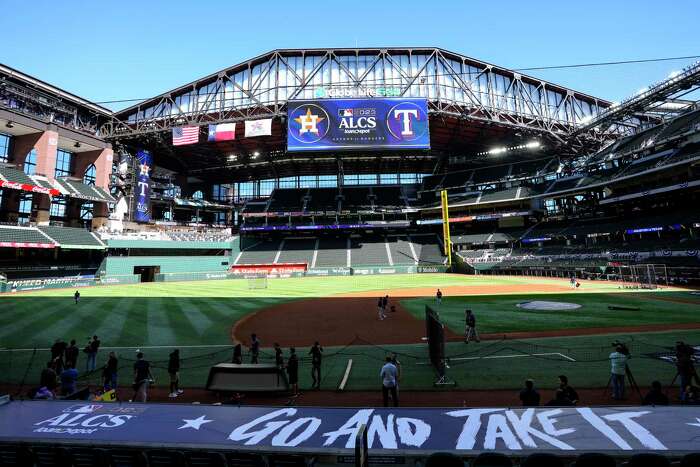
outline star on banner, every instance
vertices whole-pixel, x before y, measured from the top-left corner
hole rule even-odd
[[[687,425],[696,426],[696,427],[700,427],[700,418],[696,418],[696,419],[698,423],[687,423]]]
[[[212,420],[207,420],[204,415],[203,415],[195,419],[190,420],[186,419],[183,419],[184,424],[177,429],[182,429],[191,428],[197,430],[204,424],[214,421]]]

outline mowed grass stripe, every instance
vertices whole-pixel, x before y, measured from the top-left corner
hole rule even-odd
[[[125,323],[119,336],[115,337],[113,345],[124,346],[134,345],[135,346],[148,344],[147,335],[147,306],[144,299],[133,299],[132,307],[119,311],[126,314]],[[105,339],[109,336],[105,335]]]
[[[159,298],[157,299],[146,299],[146,327],[147,331],[145,344],[150,345],[174,345],[178,343],[169,319],[168,314],[173,312],[173,307],[168,305],[168,299]]]
[[[195,332],[200,339],[204,335],[205,330],[211,327],[213,323],[211,319],[202,312],[202,307],[207,300],[202,299],[182,299],[178,300],[173,300],[174,304],[178,307],[184,319],[188,321],[189,325]]]
[[[84,309],[80,309],[71,301],[63,300],[52,305],[47,303],[36,312],[41,315],[39,319],[33,321],[22,328],[21,331],[7,337],[8,347],[43,347],[54,342],[58,338],[67,338],[65,333],[83,320]]]
[[[164,315],[168,323],[168,327],[172,332],[175,338],[170,343],[174,345],[176,344],[189,345],[202,344],[201,337],[197,329],[193,324],[191,319],[187,316],[188,312],[187,310],[193,308],[190,306],[184,306],[188,299],[170,299],[164,301],[165,311]]]
[[[127,297],[128,298],[110,298],[104,306],[101,312],[107,315],[107,319],[103,320],[94,332],[104,342],[104,338],[115,339],[115,336],[121,336],[125,325],[126,325],[127,311],[133,307],[135,303],[135,299]],[[112,345],[110,342],[103,345]]]

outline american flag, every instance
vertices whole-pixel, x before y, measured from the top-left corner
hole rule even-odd
[[[176,127],[172,129],[172,143],[174,146],[185,145],[196,143],[199,141],[199,126],[185,126],[183,127]]]

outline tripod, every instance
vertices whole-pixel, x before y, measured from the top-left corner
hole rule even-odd
[[[625,373],[627,380],[627,384],[629,384],[630,390],[634,390],[638,394],[640,401],[644,400],[640,389],[628,365],[625,365]],[[612,383],[613,376],[611,375],[606,386],[605,390],[603,395],[607,395]]]

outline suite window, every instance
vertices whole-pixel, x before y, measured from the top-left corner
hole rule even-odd
[[[80,218],[83,220],[89,220],[93,219],[94,208],[94,204],[91,202],[85,202],[81,204]]]
[[[24,162],[23,167],[24,172],[28,175],[32,175],[36,174],[36,162],[37,156],[36,149],[32,149],[27,155]]]
[[[192,196],[192,199],[199,200],[203,200],[204,196],[203,197],[203,193],[201,190],[197,190]]]
[[[66,206],[67,202],[65,197],[61,196],[54,196],[52,200],[50,208],[50,217],[65,217],[66,213]]]
[[[33,195],[31,194],[21,194],[18,210],[18,218],[20,224],[25,224],[29,223],[29,220],[32,209],[32,205]]]
[[[7,162],[9,153],[10,135],[0,134],[0,162]]]
[[[83,182],[84,184],[94,186],[96,182],[96,168],[94,164],[91,164],[86,170],[83,177]]]
[[[72,153],[59,149],[57,152],[55,174],[54,174],[56,178],[61,177],[68,177],[72,175],[71,169],[72,157]]]

